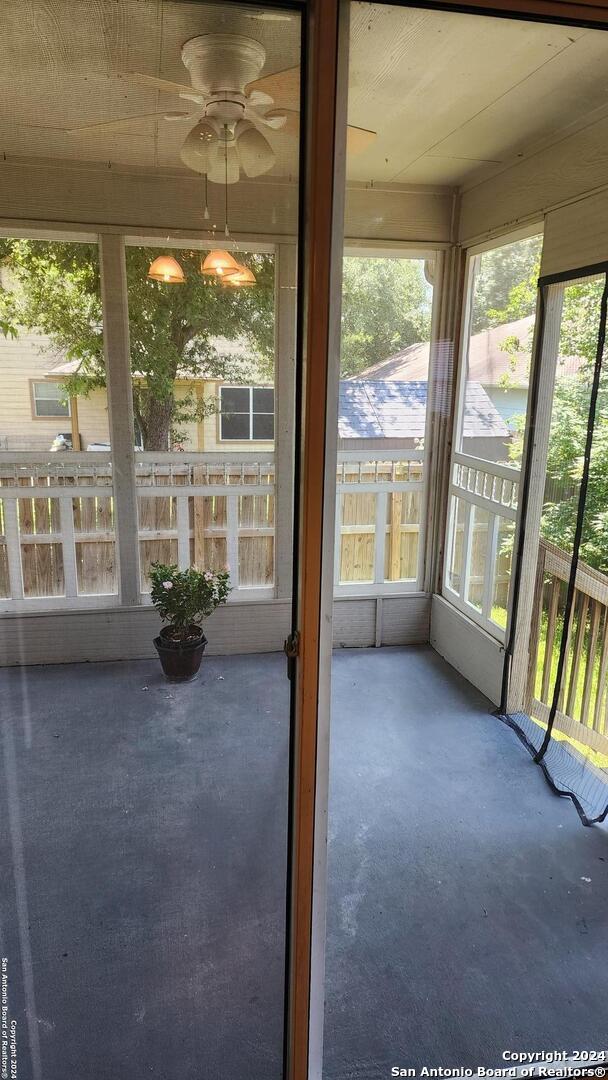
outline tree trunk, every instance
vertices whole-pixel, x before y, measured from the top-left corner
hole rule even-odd
[[[173,397],[160,400],[149,393],[140,391],[140,396],[138,412],[139,423],[142,430],[143,446],[144,450],[157,451],[167,451],[169,447],[169,441],[174,405]]]

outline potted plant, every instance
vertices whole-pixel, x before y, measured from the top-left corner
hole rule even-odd
[[[185,681],[193,679],[197,675],[207,641],[200,623],[219,606],[225,603],[230,590],[228,567],[218,572],[193,568],[180,571],[177,566],[153,563],[150,570],[151,597],[162,621],[168,623],[154,640],[165,676],[172,681]]]

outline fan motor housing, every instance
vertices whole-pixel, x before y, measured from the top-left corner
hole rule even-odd
[[[208,34],[188,40],[182,47],[182,60],[189,72],[193,88],[212,95],[231,91],[243,94],[247,84],[257,79],[265,63],[266,55],[264,47],[254,39],[239,35],[223,34]]]

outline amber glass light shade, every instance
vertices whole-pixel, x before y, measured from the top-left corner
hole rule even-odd
[[[162,255],[154,259],[150,265],[147,276],[149,279],[166,283],[183,283],[185,279],[183,270],[177,260],[171,256],[166,255]]]
[[[241,268],[232,255],[228,252],[219,248],[209,253],[201,264],[201,273],[204,275],[213,275],[222,278],[236,274]]]
[[[238,270],[235,274],[231,275],[221,282],[227,286],[242,287],[253,286],[257,283],[255,276],[251,270],[247,267],[240,265]]]

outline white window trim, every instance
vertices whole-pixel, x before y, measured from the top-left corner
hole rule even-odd
[[[270,385],[262,385],[258,384],[247,386],[235,384],[222,384],[219,388],[219,442],[261,443],[274,442],[275,432],[275,415],[276,411],[275,396],[275,387]],[[222,395],[224,390],[249,390],[249,436],[245,438],[225,437],[223,433],[223,426]],[[256,411],[255,415],[273,416],[273,438],[253,438],[253,420],[254,416],[253,401],[253,390],[270,390],[273,394],[273,413],[262,412]],[[237,413],[234,415],[245,415],[245,413]]]

